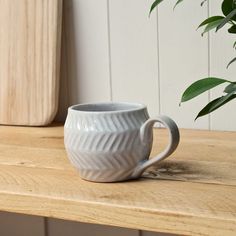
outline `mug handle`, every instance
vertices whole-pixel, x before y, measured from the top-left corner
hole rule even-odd
[[[164,127],[168,129],[169,135],[169,143],[165,150],[163,151],[159,154],[151,159],[146,160],[138,165],[131,176],[131,178],[138,178],[145,170],[146,169],[152,165],[157,163],[161,161],[169,156],[174,152],[178,145],[180,139],[179,130],[175,122],[170,118],[166,116],[162,115],[155,118],[151,118],[149,119],[141,126],[140,131],[140,135],[141,141],[143,145],[149,145],[152,140],[152,135],[150,135],[152,131],[154,123],[158,122],[164,125]]]

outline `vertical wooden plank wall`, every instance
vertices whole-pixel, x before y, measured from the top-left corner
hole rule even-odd
[[[147,104],[150,111],[150,116],[156,116],[159,112],[159,97],[158,74],[158,62],[157,39],[157,24],[156,17],[148,19],[148,13],[152,0],[145,1],[143,0],[109,0],[109,23],[110,45],[110,54],[112,90],[112,99],[115,101],[128,101],[139,102]]]
[[[62,74],[61,85],[62,83],[61,94],[61,102],[63,98],[67,100],[67,106],[80,102],[106,101],[110,101],[110,94],[109,59],[107,21],[107,0],[102,0],[98,1],[94,0],[64,0],[63,22],[62,51]],[[65,117],[65,103],[61,108],[60,115],[59,119]]]
[[[197,26],[203,19],[207,17],[207,7],[200,7],[200,1],[185,1],[173,10],[174,1],[166,1],[158,10],[159,36],[160,84],[160,95],[161,113],[166,114],[174,118],[180,127],[189,128],[193,128],[208,129],[208,117],[200,119],[195,123],[194,120],[197,111],[199,111],[203,105],[208,102],[208,95],[206,94],[188,103],[184,103],[179,107],[180,98],[182,93],[186,87],[196,80],[207,76],[208,68],[208,49],[207,38],[202,38],[200,32],[196,31]]]
[[[135,101],[147,104],[151,116],[155,116],[160,113],[171,116],[183,128],[190,128],[222,130],[236,130],[236,123],[232,121],[233,111],[233,103],[208,117],[201,118],[194,123],[195,116],[210,100],[219,94],[217,89],[211,92],[211,96],[207,93],[179,107],[180,97],[185,88],[194,81],[212,75],[225,77],[232,80],[236,70],[235,63],[227,71],[224,66],[233,55],[232,45],[233,41],[222,32],[216,35],[211,34],[209,41],[207,35],[201,38],[201,30],[196,30],[199,23],[207,17],[209,13],[215,13],[221,1],[217,0],[200,7],[200,1],[185,1],[173,11],[173,1],[164,1],[160,6],[158,12],[154,12],[148,19],[148,13],[152,0],[86,0],[66,0],[64,4],[64,28],[62,54],[61,83],[61,96],[58,120],[64,120],[66,115],[66,109],[70,104],[98,101]],[[229,111],[231,115],[225,116]]]
[[[233,48],[233,44],[235,41],[235,35],[230,35],[227,31],[227,26],[226,29],[220,29],[216,35],[213,31],[210,35],[210,74],[213,76],[229,80],[234,81],[236,80],[236,63],[233,63],[227,70],[226,66],[231,59],[235,57],[235,51]],[[224,130],[231,130],[236,131],[236,124],[235,120],[236,116],[235,101],[231,101],[233,102],[227,104],[223,107],[211,115],[211,129]],[[221,0],[216,0],[214,1],[209,1],[209,6],[210,6],[209,10],[211,15],[222,15],[220,8]],[[212,90],[211,95],[211,99],[221,96],[224,89],[224,85],[220,87]]]

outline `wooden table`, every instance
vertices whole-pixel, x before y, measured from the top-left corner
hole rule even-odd
[[[173,233],[183,235],[236,235],[236,132],[218,132],[181,130],[181,142],[179,148],[168,161],[164,161],[157,167],[151,168],[140,180],[120,183],[102,184],[89,182],[81,180],[78,174],[70,164],[66,156],[63,143],[63,128],[60,124],[45,128],[33,128],[0,126],[0,210],[84,222],[124,227],[143,230]],[[158,144],[154,144],[152,155],[160,151],[167,141],[167,132],[162,129],[155,129],[154,134]]]

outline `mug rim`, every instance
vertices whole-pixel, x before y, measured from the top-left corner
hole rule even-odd
[[[132,102],[96,102],[92,103],[86,103],[76,104],[69,107],[68,110],[73,112],[87,114],[107,114],[120,113],[124,113],[136,111],[142,110],[147,108],[147,106],[145,104]],[[113,110],[103,110],[99,111],[89,110],[78,110],[74,108],[76,108],[90,106],[102,106],[115,105],[120,105],[127,106],[127,109]]]

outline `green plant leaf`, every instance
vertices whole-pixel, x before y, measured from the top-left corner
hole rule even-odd
[[[200,5],[203,6],[206,1],[207,3],[207,0],[203,0]]]
[[[203,21],[198,27],[199,28],[203,26],[216,21],[221,20],[225,17],[222,16],[214,16],[210,17]]]
[[[173,10],[174,9],[175,9],[177,5],[183,1],[184,0],[178,0],[174,6]]]
[[[227,68],[228,70],[228,68],[232,63],[236,61],[236,57],[234,58],[228,63]]]
[[[231,26],[228,30],[229,33],[236,34],[236,25],[232,25],[234,26]]]
[[[149,17],[150,16],[152,12],[163,0],[155,0],[151,6],[149,13]]]
[[[236,98],[236,94],[230,93],[226,95],[221,97],[217,98],[209,103],[200,111],[195,119],[195,120],[214,111],[227,103],[232,100]]]
[[[231,82],[220,78],[208,77],[210,78],[205,78],[197,81],[190,85],[184,92],[181,99],[181,102],[185,102],[203,93],[208,90],[213,88],[221,84],[227,82]]]
[[[226,16],[232,12],[236,7],[236,5],[234,0],[224,0],[222,3],[221,8],[224,15]],[[232,20],[236,20],[236,16],[235,15],[232,19]]]
[[[235,9],[227,15],[217,27],[216,30],[217,31],[223,27],[226,23],[228,23],[232,20],[235,15],[236,17],[236,9]]]
[[[202,34],[202,36],[206,33],[215,28],[220,24],[221,24],[222,20],[221,18],[221,20],[217,20],[206,25],[206,26]]]
[[[224,91],[226,93],[234,93],[232,92],[236,93],[236,82],[234,82],[232,83],[227,86],[226,87]]]
[[[236,40],[233,45],[233,48],[236,49]]]

